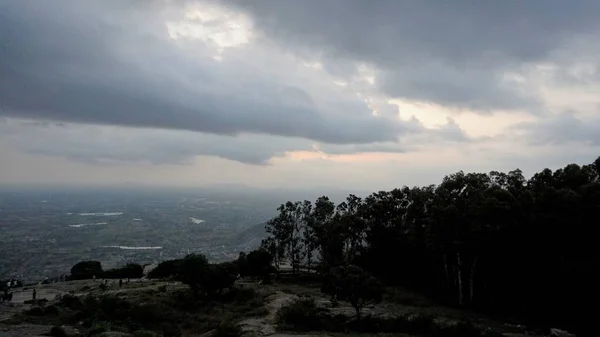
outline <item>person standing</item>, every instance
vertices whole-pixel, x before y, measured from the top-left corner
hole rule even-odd
[[[123,282],[123,280],[121,279],[119,279],[119,286],[121,289]]]
[[[32,298],[34,302],[36,300],[37,292],[36,288],[34,288],[32,294]]]

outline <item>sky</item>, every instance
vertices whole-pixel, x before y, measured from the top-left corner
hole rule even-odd
[[[555,169],[570,163],[589,164],[600,154],[600,0],[540,0],[518,1],[474,0],[373,0],[99,0],[77,1],[0,0],[0,184],[108,186],[126,184],[157,186],[190,187],[224,183],[266,188],[341,188],[373,191],[439,183],[444,176],[460,170],[471,172],[507,171],[519,168],[528,176],[547,167]]]

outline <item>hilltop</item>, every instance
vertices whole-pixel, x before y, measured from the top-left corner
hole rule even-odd
[[[269,285],[260,285],[258,281],[247,279],[236,281],[235,286],[216,299],[195,301],[186,293],[190,290],[180,282],[162,280],[134,279],[120,287],[117,280],[110,280],[105,289],[101,289],[102,280],[71,281],[37,286],[37,302],[25,304],[32,297],[32,287],[24,287],[14,292],[13,302],[0,304],[0,336],[47,336],[53,327],[60,325],[69,336],[137,336],[275,336],[296,335],[300,332],[305,335],[334,336],[349,330],[347,324],[353,320],[354,311],[350,306],[342,303],[332,307],[329,298],[320,292],[319,285],[313,282],[298,282],[288,279]],[[476,330],[482,332],[471,336],[526,336],[525,327],[500,323],[480,315],[436,305],[427,299],[414,293],[396,291],[388,292],[382,304],[365,309],[365,316],[369,317],[364,326],[356,328],[355,336],[372,336],[377,328],[392,333],[393,325],[411,319],[416,323],[404,329],[413,330],[413,334],[407,333],[403,336],[421,336],[419,329],[429,329],[428,325],[450,326],[468,320]],[[282,308],[297,310],[301,307],[307,326],[298,323],[286,324],[281,316]],[[319,323],[310,322],[312,313],[319,317]]]

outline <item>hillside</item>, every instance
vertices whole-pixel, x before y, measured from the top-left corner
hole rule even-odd
[[[0,335],[28,337],[47,335],[54,326],[62,326],[69,336],[231,336],[235,335],[252,336],[295,336],[299,333],[317,336],[334,335],[347,330],[346,322],[351,322],[354,312],[350,306],[341,303],[337,306],[332,306],[328,297],[321,294],[318,285],[311,282],[300,284],[289,279],[272,285],[261,285],[249,279],[239,280],[232,289],[213,300],[195,300],[187,296],[188,287],[177,282],[136,279],[119,287],[117,280],[110,280],[103,291],[100,286],[101,281],[83,280],[37,286],[37,297],[39,301],[35,304],[24,304],[32,295],[32,287],[26,287],[15,291],[12,303],[0,303]],[[462,336],[497,336],[516,337],[525,336],[526,327],[506,324],[482,316],[455,309],[451,309],[436,305],[421,296],[408,292],[389,292],[381,304],[366,309],[365,313],[371,323],[378,322],[376,327],[362,326],[354,336],[370,336],[375,334],[373,329],[382,329],[391,332],[395,329],[389,322],[400,322],[408,316],[412,320],[421,320],[421,324],[432,324],[442,326],[451,326],[467,319],[480,333]],[[321,323],[315,328],[285,325],[279,313],[282,308],[294,308],[308,300],[313,301]],[[429,329],[413,325],[413,333],[407,333],[402,336],[420,336],[418,329]],[[527,336],[537,336],[531,330]]]

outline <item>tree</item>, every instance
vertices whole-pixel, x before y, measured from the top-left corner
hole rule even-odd
[[[98,261],[82,261],[74,265],[71,269],[71,274],[70,279],[75,280],[92,279],[94,276],[99,277],[102,275],[103,271],[101,263]]]
[[[335,205],[326,195],[318,198],[315,202],[314,208],[312,209],[310,226],[312,227],[316,246],[318,247],[321,259],[321,265],[327,269],[340,264],[343,262],[343,254],[345,238],[345,234],[341,223],[335,219]]]
[[[111,279],[122,278],[142,278],[144,269],[141,265],[134,263],[130,263],[125,266],[118,268],[110,269],[103,272],[102,277]]]
[[[348,302],[355,309],[357,321],[361,318],[362,309],[368,305],[378,303],[382,301],[383,288],[380,282],[368,273],[359,267],[352,265],[345,265],[332,268],[326,278],[321,289],[323,293],[327,294],[338,300]]]
[[[593,318],[579,301],[596,293],[600,277],[597,272],[600,262],[600,253],[597,249],[596,218],[600,211],[600,157],[588,165],[570,164],[555,170],[543,169],[527,180],[518,168],[509,172],[471,173],[459,172],[446,176],[440,184],[413,188],[405,187],[374,193],[363,199],[351,195],[336,207],[327,197],[320,197],[313,205],[309,217],[299,216],[299,228],[303,230],[299,244],[304,259],[309,257],[308,252],[316,251],[324,270],[349,262],[392,284],[400,284],[425,291],[430,295],[458,306],[466,306],[501,314],[510,313],[526,321],[548,322],[575,332],[594,327],[589,323],[583,329],[581,321],[594,322]],[[271,253],[289,252],[289,236],[276,236],[273,230],[265,243]],[[287,215],[276,219],[284,223],[289,220]],[[328,281],[340,279],[330,276]],[[315,248],[307,246],[312,241]],[[302,206],[301,202],[291,203]]]
[[[175,259],[173,260],[168,260],[160,262],[157,267],[151,270],[148,274],[148,278],[153,279],[166,279],[170,278],[175,277],[179,274],[182,268],[183,263],[184,259]]]
[[[292,265],[292,272],[295,274],[299,267],[303,257],[304,252],[302,242],[302,231],[308,220],[305,209],[307,202],[303,203],[298,201],[294,202],[288,201],[277,209],[280,213],[278,216],[268,221],[266,228],[268,233],[272,235],[273,239],[271,243],[276,245],[277,247],[285,252],[285,256]]]
[[[231,288],[237,278],[237,268],[233,268],[232,264],[228,262],[217,264],[212,264],[205,267],[203,275],[199,279],[199,288],[207,295],[211,297],[221,293],[226,288]]]
[[[268,251],[262,249],[258,249],[250,252],[247,256],[246,260],[247,266],[247,272],[249,276],[265,278],[269,275],[271,268],[273,257]]]
[[[209,265],[205,256],[200,254],[188,254],[183,260],[181,264],[181,268],[176,276],[178,280],[190,287],[196,297],[197,297],[203,286],[207,284],[206,278],[208,277],[207,272]]]

